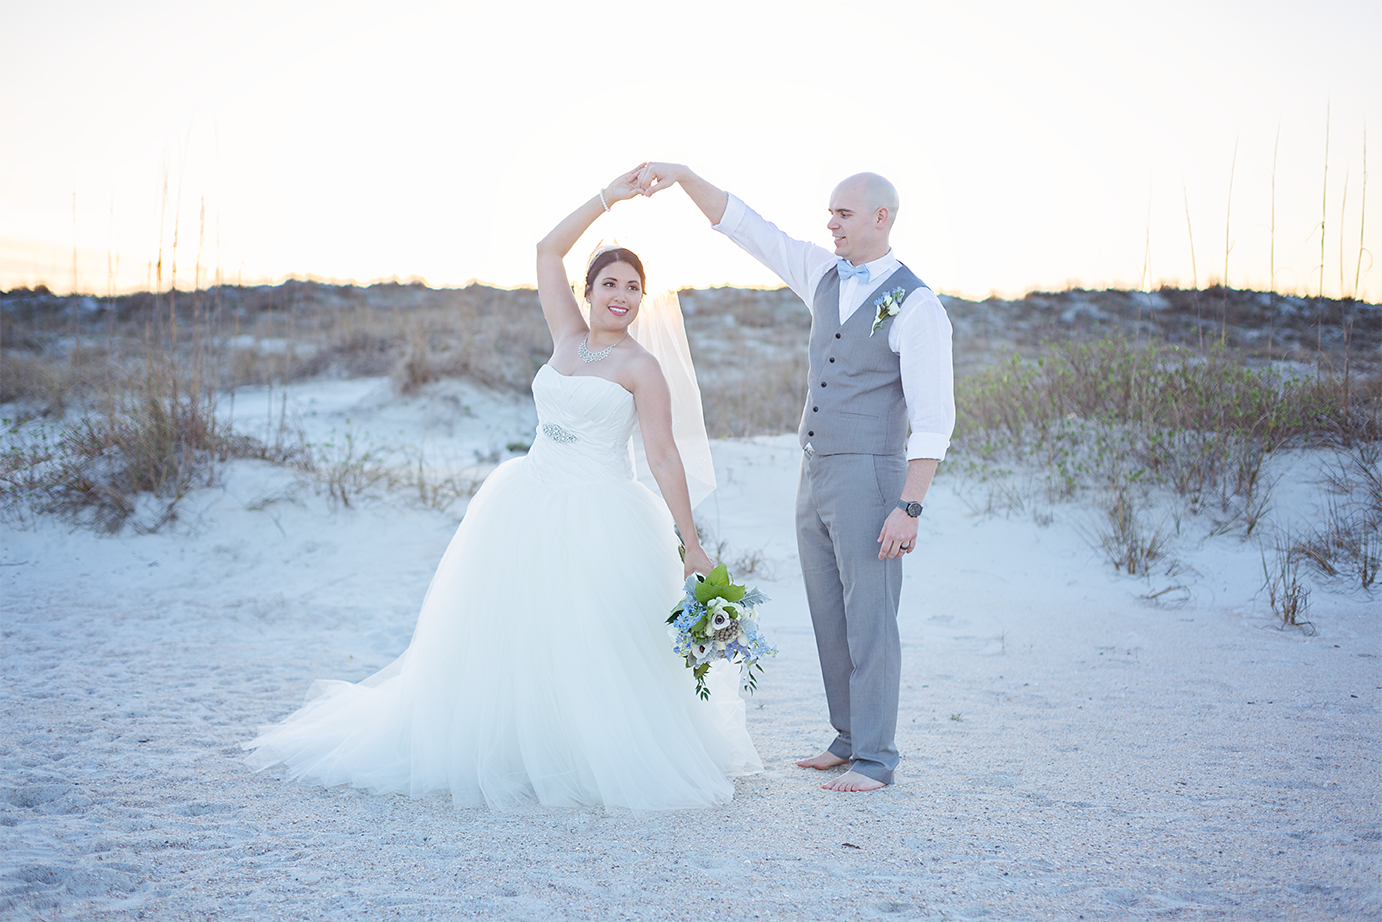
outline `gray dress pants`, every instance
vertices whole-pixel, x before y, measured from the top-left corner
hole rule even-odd
[[[851,762],[853,770],[883,783],[891,783],[899,757],[895,742],[900,680],[901,653],[897,617],[902,577],[901,559],[879,560],[879,532],[900,497],[907,470],[906,457],[862,454],[820,454],[807,451],[803,454],[796,509],[798,548],[828,703],[830,723],[838,732],[828,751]]]

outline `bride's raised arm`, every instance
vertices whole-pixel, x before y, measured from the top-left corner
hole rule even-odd
[[[570,286],[562,260],[583,233],[605,212],[617,202],[633,197],[641,192],[637,183],[640,172],[646,164],[641,164],[631,171],[621,174],[559,223],[537,245],[536,263],[539,297],[544,315],[555,345],[572,336],[583,336],[589,331]]]

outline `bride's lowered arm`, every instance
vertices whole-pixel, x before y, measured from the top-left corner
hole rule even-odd
[[[695,527],[683,463],[674,441],[669,388],[657,362],[650,354],[640,356],[635,369],[635,405],[648,466],[671,513],[685,547],[685,575],[694,572],[709,573],[714,565],[700,545]]]
[[[555,345],[572,336],[583,336],[589,331],[571,289],[563,262],[564,258],[583,233],[612,205],[641,193],[637,180],[646,163],[630,171],[621,174],[564,219],[537,244],[536,263],[539,298],[546,322]]]

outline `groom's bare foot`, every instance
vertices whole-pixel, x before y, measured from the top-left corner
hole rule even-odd
[[[829,782],[821,785],[823,789],[841,792],[864,792],[878,790],[886,785],[882,782],[871,778],[851,769]]]
[[[795,761],[798,767],[826,770],[846,764],[849,760],[841,758],[826,750],[814,757]]]

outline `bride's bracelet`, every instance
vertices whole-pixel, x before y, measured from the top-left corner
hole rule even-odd
[[[610,211],[610,207],[606,201],[603,188],[599,189],[599,196],[600,200],[605,212],[607,213]]]

